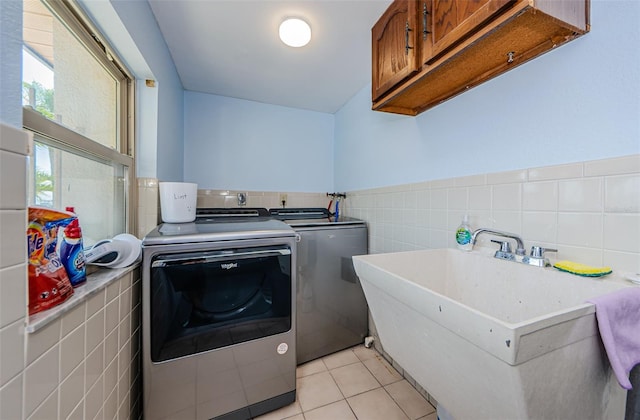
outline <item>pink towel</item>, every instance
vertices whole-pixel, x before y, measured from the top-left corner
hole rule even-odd
[[[632,387],[629,377],[629,373],[634,366],[640,362],[640,287],[628,287],[607,295],[591,298],[589,302],[594,303],[596,307],[596,314],[600,335],[606,350],[612,368],[620,385],[629,391]]]

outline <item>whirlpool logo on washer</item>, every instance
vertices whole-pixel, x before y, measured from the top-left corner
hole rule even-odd
[[[234,262],[235,263],[225,263],[221,264],[221,268],[229,270],[229,269],[236,268],[238,267],[238,263]]]

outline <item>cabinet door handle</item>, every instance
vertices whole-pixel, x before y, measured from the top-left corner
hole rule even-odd
[[[423,32],[422,30],[423,36],[423,40],[426,40],[427,36],[430,32],[427,28],[427,16],[429,13],[427,9],[427,4],[425,1],[423,4]]]
[[[405,54],[408,55],[409,51],[409,49],[413,49],[413,47],[409,46],[409,32],[413,30],[409,28],[409,23],[410,22],[406,21],[405,30]]]

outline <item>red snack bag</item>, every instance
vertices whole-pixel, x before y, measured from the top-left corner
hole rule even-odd
[[[27,231],[27,241],[29,262],[28,266],[29,286],[29,315],[31,315],[58,305],[73,295],[73,289],[66,272],[56,253],[50,251],[55,249],[57,238],[57,225],[54,221],[70,217],[66,214],[45,208],[29,207],[29,225]]]

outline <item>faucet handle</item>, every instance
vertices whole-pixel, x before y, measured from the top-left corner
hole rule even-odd
[[[532,246],[531,248],[531,252],[530,257],[535,258],[543,258],[545,252],[558,252],[558,250],[556,249],[546,248],[538,246]]]
[[[512,253],[512,251],[511,246],[509,242],[505,241],[493,240],[493,239],[490,241],[499,244],[500,244],[500,251],[503,252],[508,253]]]

